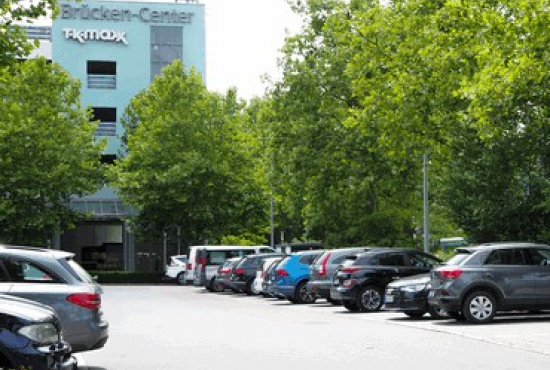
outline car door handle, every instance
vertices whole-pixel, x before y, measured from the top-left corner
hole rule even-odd
[[[493,278],[496,276],[492,273],[488,272],[486,274],[485,272],[485,277],[488,278]]]

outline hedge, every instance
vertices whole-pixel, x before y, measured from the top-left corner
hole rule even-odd
[[[118,271],[87,271],[91,276],[96,277],[99,284],[158,284],[163,282],[164,273],[158,272],[140,272]]]

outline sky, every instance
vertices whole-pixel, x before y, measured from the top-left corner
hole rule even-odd
[[[208,90],[224,92],[231,86],[237,87],[238,96],[247,100],[254,96],[262,96],[265,88],[261,80],[262,75],[266,74],[276,81],[281,78],[281,72],[277,66],[277,58],[282,55],[278,52],[284,44],[284,40],[288,33],[295,34],[299,32],[301,24],[301,18],[292,12],[285,0],[200,0],[205,5],[206,19],[206,77]]]
[[[262,96],[266,86],[262,81],[262,76],[267,75],[273,80],[281,79],[281,72],[277,65],[277,58],[281,56],[279,51],[284,44],[285,36],[299,33],[302,22],[300,17],[294,14],[285,0],[198,0],[205,5],[206,51],[206,85],[209,90],[224,93],[231,87],[236,87],[238,96],[247,100],[255,96]],[[134,1],[171,2],[177,0],[125,0]],[[48,20],[41,20],[39,24],[52,23]]]

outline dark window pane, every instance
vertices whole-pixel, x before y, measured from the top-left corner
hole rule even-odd
[[[116,108],[106,107],[92,107],[92,120],[94,121],[98,120],[101,122],[116,122],[117,120],[117,110]]]
[[[97,75],[116,75],[116,62],[108,61],[87,61],[87,73]]]

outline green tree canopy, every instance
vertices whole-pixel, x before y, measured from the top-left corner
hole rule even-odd
[[[188,244],[201,240],[218,241],[224,236],[232,235],[237,236],[264,228],[268,220],[266,209],[268,202],[261,185],[263,178],[254,162],[256,144],[252,131],[248,130],[244,122],[243,104],[237,98],[235,91],[229,90],[225,96],[208,92],[199,74],[192,69],[187,73],[181,61],[177,61],[166,67],[148,88],[133,98],[122,121],[126,131],[127,155],[117,162],[115,183],[125,201],[141,210],[136,222],[142,232],[153,235],[171,225],[177,225],[181,227],[183,237]]]
[[[17,24],[24,22],[29,22],[35,19],[49,14],[54,17],[56,16],[58,0],[32,0],[24,2],[13,0],[2,0],[0,3],[0,66],[11,64],[15,60],[25,58],[36,45],[37,47],[38,41],[32,42],[28,40],[26,32]]]
[[[90,122],[91,114],[80,105],[80,83],[56,64],[42,58],[0,68],[0,173],[2,180],[0,184],[0,239],[5,242],[45,245],[47,240],[54,232],[71,226],[75,216],[67,207],[70,195],[83,195],[97,190],[104,180],[100,158],[102,143],[94,143],[94,136],[97,124]]]

